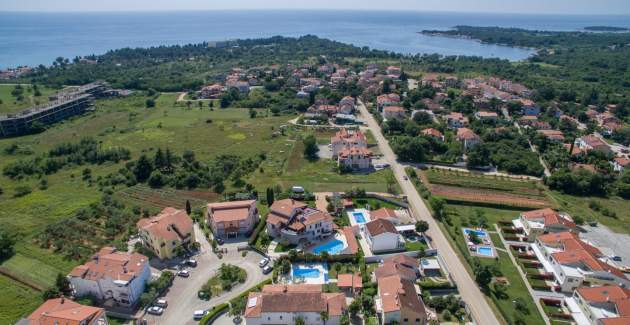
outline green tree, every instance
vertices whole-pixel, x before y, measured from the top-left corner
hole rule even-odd
[[[322,320],[324,325],[325,325],[329,318],[329,315],[327,311],[322,311],[321,313],[320,311],[320,316]]]
[[[156,103],[154,99],[150,98],[145,101],[145,107],[147,108],[151,108],[155,107]]]
[[[441,198],[431,197],[429,200],[429,204],[434,213],[435,217],[439,220],[444,217],[444,209],[446,204],[445,200]]]
[[[16,242],[15,234],[10,233],[6,227],[2,227],[0,230],[0,261],[4,261],[10,257],[14,254],[14,246]]]
[[[318,158],[317,154],[319,150],[315,136],[313,134],[309,134],[303,139],[304,149],[304,156],[308,159],[313,160]]]
[[[425,233],[429,228],[429,223],[423,220],[419,220],[421,221],[416,222],[415,227],[416,231],[421,233]]]
[[[192,211],[191,204],[189,200],[186,200],[185,208],[188,215],[190,215]]]
[[[491,271],[489,267],[486,265],[482,266],[480,266],[476,268],[475,273],[475,279],[479,286],[483,288],[487,288],[491,281],[493,276]]]
[[[153,166],[145,154],[141,155],[136,163],[133,171],[136,178],[139,182],[144,182],[150,177],[153,170]]]
[[[270,206],[273,204],[274,200],[274,193],[273,188],[268,187],[266,190],[266,195],[267,205]]]
[[[295,325],[305,325],[305,321],[303,317],[301,316],[299,316],[295,318]]]

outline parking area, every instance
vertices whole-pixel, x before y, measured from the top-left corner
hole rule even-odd
[[[272,275],[263,275],[261,268],[257,265],[263,256],[253,251],[248,251],[245,257],[236,249],[240,246],[246,245],[246,240],[242,241],[230,241],[219,247],[228,250],[221,259],[213,254],[207,241],[203,243],[201,252],[193,257],[199,264],[195,267],[187,267],[190,273],[190,277],[184,278],[177,276],[172,285],[164,296],[169,305],[160,316],[147,314],[141,317],[147,320],[149,324],[195,324],[199,322],[192,319],[194,310],[208,309],[218,304],[228,301],[247,289],[254,286]],[[245,283],[237,285],[233,289],[207,301],[197,298],[198,291],[210,278],[215,275],[222,263],[237,265],[247,271],[247,278]],[[203,233],[196,237],[204,242]]]
[[[331,159],[332,157],[332,148],[327,144],[322,144],[318,145],[319,150],[318,153],[318,157],[322,159]]]
[[[624,269],[630,267],[630,235],[618,233],[614,232],[604,225],[600,224],[594,227],[590,226],[581,226],[586,232],[580,233],[580,237],[584,240],[589,242],[600,249],[602,253],[608,256],[617,256],[621,257],[621,261],[613,261]]]

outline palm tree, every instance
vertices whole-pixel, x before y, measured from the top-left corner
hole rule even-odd
[[[305,321],[303,317],[301,316],[299,316],[295,318],[295,325],[305,325]]]
[[[321,313],[320,311],[320,316],[322,320],[324,325],[326,325],[326,321],[329,319],[329,315],[327,311],[322,311]]]

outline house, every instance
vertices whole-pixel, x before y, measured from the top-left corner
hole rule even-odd
[[[393,223],[385,219],[376,219],[365,224],[365,238],[372,252],[377,252],[394,251],[404,249],[404,241],[396,229]]]
[[[377,106],[378,110],[382,110],[385,107],[389,106],[398,105],[400,102],[400,97],[399,95],[394,93],[389,93],[391,94],[384,94],[377,97]]]
[[[59,325],[73,324],[82,325],[105,325],[109,324],[104,309],[96,307],[81,305],[69,299],[62,297],[60,298],[50,299],[45,302],[27,317],[17,322],[16,325],[46,325],[50,324]]]
[[[67,275],[74,296],[78,297],[91,296],[104,303],[111,302],[116,306],[133,307],[138,301],[151,274],[148,258],[142,254],[136,253],[117,252],[114,247],[104,247],[84,264],[76,267]]]
[[[195,236],[192,219],[188,215],[185,210],[179,210],[171,207],[167,207],[159,214],[153,217],[140,219],[137,223],[139,234],[143,241],[143,244],[149,248],[161,259],[169,259],[175,257],[179,249],[187,249],[187,246],[195,242]]]
[[[392,257],[385,259],[381,265],[375,269],[374,273],[376,278],[386,277],[388,276],[397,275],[404,279],[414,282],[418,277],[419,273],[418,262],[415,258],[402,254],[399,254]]]
[[[594,135],[587,135],[576,139],[574,143],[576,147],[583,151],[587,152],[593,150],[601,152],[607,154],[611,152],[610,146],[606,142],[600,138]]]
[[[561,214],[550,208],[521,212],[518,219],[513,220],[513,223],[517,229],[522,229],[529,241],[534,241],[538,236],[546,233],[575,232],[577,231],[577,226],[569,216],[565,214]]]
[[[560,143],[564,142],[565,138],[562,131],[556,130],[537,130],[537,133],[543,135],[544,137],[552,142],[556,142]]]
[[[399,106],[388,106],[383,108],[383,117],[385,120],[398,119],[404,119],[405,117],[405,109]]]
[[[577,235],[571,232],[562,232],[558,233],[551,233],[538,236],[531,247],[536,256],[543,265],[546,272],[554,274],[556,289],[565,292],[570,292],[587,284],[591,286],[606,285],[620,285],[626,287],[630,286],[630,281],[625,274],[615,267],[605,262],[605,257],[600,250],[580,240]]]
[[[398,215],[397,215],[395,210],[390,208],[381,208],[376,210],[370,211],[370,218],[371,220],[382,219],[387,220],[394,224],[395,225],[399,224],[400,222]]]
[[[580,288],[574,291],[572,297],[565,299],[565,303],[569,308],[573,314],[577,314],[580,316],[575,318],[577,325],[601,325],[630,324],[630,290],[617,286],[600,286],[602,287]]]
[[[436,140],[440,142],[444,142],[445,138],[443,134],[438,130],[433,128],[429,128],[421,131],[421,134],[435,139]]]
[[[462,142],[464,147],[464,150],[468,150],[479,144],[481,142],[481,138],[471,130],[467,128],[458,128],[457,131],[456,140]]]
[[[234,88],[238,90],[238,91],[242,93],[246,93],[250,91],[250,86],[249,82],[245,81],[236,81],[228,84],[229,88]]]
[[[346,274],[338,274],[337,279],[337,287],[343,291],[347,297],[353,297],[357,295],[361,292],[363,286],[362,283],[362,277],[360,273],[348,273]]]
[[[614,158],[612,163],[614,171],[622,173],[629,164],[630,166],[630,159],[628,158],[621,157],[618,157]]]
[[[540,113],[540,107],[533,101],[529,99],[522,98],[518,101],[520,101],[522,114],[528,116],[538,116]]]
[[[340,325],[342,315],[347,311],[346,298],[343,293],[324,293],[320,285],[268,285],[263,287],[262,292],[250,292],[245,307],[244,316],[246,325],[281,324],[294,325],[298,317],[302,319],[304,325]],[[329,316],[326,321],[321,316],[324,312]]]
[[[284,199],[275,202],[271,205],[269,213],[266,220],[267,224],[266,228],[269,235],[292,244],[297,244],[301,242],[317,242],[333,234],[333,219],[328,213],[307,207],[305,203],[291,199]]]
[[[396,66],[388,66],[386,70],[386,74],[389,76],[397,79],[398,78],[401,76],[402,72],[401,68]]]
[[[447,123],[447,125],[451,128],[455,129],[460,128],[467,126],[469,122],[467,117],[466,117],[461,113],[455,112],[453,112],[445,116]]]
[[[359,148],[363,148],[367,149],[367,138],[361,131],[357,130],[349,130],[343,127],[340,131],[336,132],[335,136],[331,137],[331,143],[332,157],[335,158],[338,156],[340,151],[354,147]]]
[[[422,258],[419,265],[420,265],[420,272],[422,276],[427,277],[442,277],[441,265],[440,264],[438,259],[436,258]]]
[[[475,117],[475,118],[481,121],[487,121],[496,122],[497,118],[498,120],[498,114],[495,112],[479,111],[474,113]]]
[[[224,92],[224,88],[222,85],[218,84],[212,84],[214,85],[209,85],[202,88],[200,93],[200,97],[206,99],[215,99],[219,98],[222,93]]]
[[[535,116],[523,116],[517,119],[517,123],[522,126],[533,126],[538,120],[539,119]]]
[[[382,324],[406,324],[423,325],[427,323],[427,314],[424,304],[419,295],[413,282],[402,278],[398,275],[394,275],[377,278],[378,291],[375,301],[376,310],[382,320]]]
[[[236,237],[240,235],[247,235],[251,233],[259,219],[258,210],[256,204],[256,200],[244,200],[242,201],[237,201],[217,203],[211,203],[207,205],[207,222],[210,226],[215,236],[222,237]]]
[[[352,147],[343,149],[338,153],[337,160],[338,166],[345,169],[358,170],[366,170],[372,168],[372,161],[373,153],[369,149],[361,147]]]

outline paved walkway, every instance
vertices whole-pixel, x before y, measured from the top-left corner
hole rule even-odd
[[[436,247],[457,285],[462,298],[467,304],[475,321],[481,325],[494,325],[500,323],[485,297],[476,284],[451,246],[447,238],[441,231],[437,222],[433,217],[421,198],[411,181],[402,179],[406,174],[403,165],[399,163],[389,144],[382,134],[380,127],[373,117],[369,112],[362,101],[358,100],[358,106],[363,118],[366,121],[378,143],[379,149],[390,163],[395,176],[402,190],[407,196],[410,208],[415,216],[417,220],[426,220],[429,224],[429,230],[427,234],[432,240],[432,245]]]
[[[532,288],[528,281],[526,276],[522,270],[519,266],[516,259],[508,248],[507,252],[509,256],[511,261],[516,268],[523,281],[539,312],[543,318],[546,324],[550,325],[550,321],[543,309],[536,291]],[[497,224],[493,224],[501,240],[504,247],[509,248],[509,247],[504,238]]]

